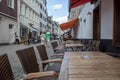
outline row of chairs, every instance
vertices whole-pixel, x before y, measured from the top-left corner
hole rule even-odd
[[[78,50],[82,51],[99,51],[100,41],[98,40],[89,40],[87,44],[86,43],[84,40],[77,40],[75,41],[73,40],[69,40],[64,43],[70,44],[71,43],[75,44],[80,43],[84,45],[84,46],[79,49],[80,48],[76,49],[78,48],[76,46],[75,51],[80,51]],[[71,48],[70,49],[74,49],[72,48]],[[75,50],[71,50],[73,51]]]
[[[25,48],[27,49],[17,50],[16,53],[22,65],[24,71],[26,75],[27,76],[23,79],[26,80],[30,80],[35,79],[44,80],[42,79],[47,77],[57,78],[58,76],[58,72],[60,71],[60,67],[59,65],[59,70],[57,69],[58,70],[54,70],[55,65],[54,68],[52,65],[52,68],[50,68],[49,63],[51,63],[56,62],[61,64],[62,60],[63,59],[48,59],[48,58],[45,46],[44,45],[40,45],[35,47],[37,48],[37,49],[39,53],[40,57],[42,61],[41,64],[42,62],[42,67],[44,72],[38,72],[40,71],[39,68],[39,64],[38,64],[34,49],[33,47]],[[7,54],[4,54],[0,56],[0,80],[15,80],[11,69]],[[56,55],[54,56],[58,56],[60,55]],[[47,66],[47,70],[46,68]],[[49,80],[48,78],[47,80]]]
[[[100,41],[96,40],[89,40],[88,44],[87,44],[80,50],[85,51],[99,51]],[[82,41],[80,42],[84,44]]]

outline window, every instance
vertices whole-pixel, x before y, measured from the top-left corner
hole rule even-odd
[[[34,3],[34,0],[32,0],[32,3]]]
[[[40,2],[40,7],[42,10],[42,4]]]
[[[120,4],[119,6],[120,0],[114,0],[114,25],[113,29],[114,27],[113,38],[113,44],[116,46],[120,46]]]
[[[14,0],[8,0],[8,7],[14,8]]]
[[[9,24],[9,29],[13,29],[13,24]]]
[[[42,23],[40,21],[40,27],[42,27]]]
[[[1,0],[0,1],[1,3]]]
[[[42,20],[42,13],[40,13],[40,17]]]
[[[22,15],[22,3],[20,3],[20,12]]]
[[[25,7],[25,15],[27,18],[27,7]]]

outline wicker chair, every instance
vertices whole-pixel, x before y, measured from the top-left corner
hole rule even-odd
[[[7,54],[4,54],[0,56],[0,80],[15,80],[13,75],[12,71],[8,58]]]
[[[37,46],[37,48],[41,59],[42,61],[43,66],[43,70],[44,70],[46,66],[50,63],[55,63],[53,62],[61,63],[62,61],[62,59],[48,59],[48,58],[45,46],[44,45],[41,45]],[[50,67],[50,66],[46,69],[49,70],[53,70],[57,71],[58,73],[60,70],[61,69],[57,70],[53,69],[56,67],[54,66]],[[59,66],[59,68],[60,68],[60,67]]]
[[[34,50],[34,48],[32,47],[30,47],[28,48],[16,51],[18,57],[21,63],[25,73],[27,74],[27,78],[26,76],[25,80],[36,79],[42,80],[41,77],[56,77],[54,78],[58,77],[58,74],[56,72],[52,71],[43,72],[39,72],[39,65],[38,65]]]

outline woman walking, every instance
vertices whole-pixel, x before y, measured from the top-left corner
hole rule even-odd
[[[50,39],[50,33],[48,29],[47,32],[45,34],[46,42],[46,46],[48,46]]]

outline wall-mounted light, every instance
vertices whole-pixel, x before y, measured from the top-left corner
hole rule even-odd
[[[80,18],[80,21],[82,21],[82,18]]]
[[[93,13],[89,12],[88,11],[87,15],[91,15]]]
[[[86,22],[86,19],[84,19],[83,22]]]

